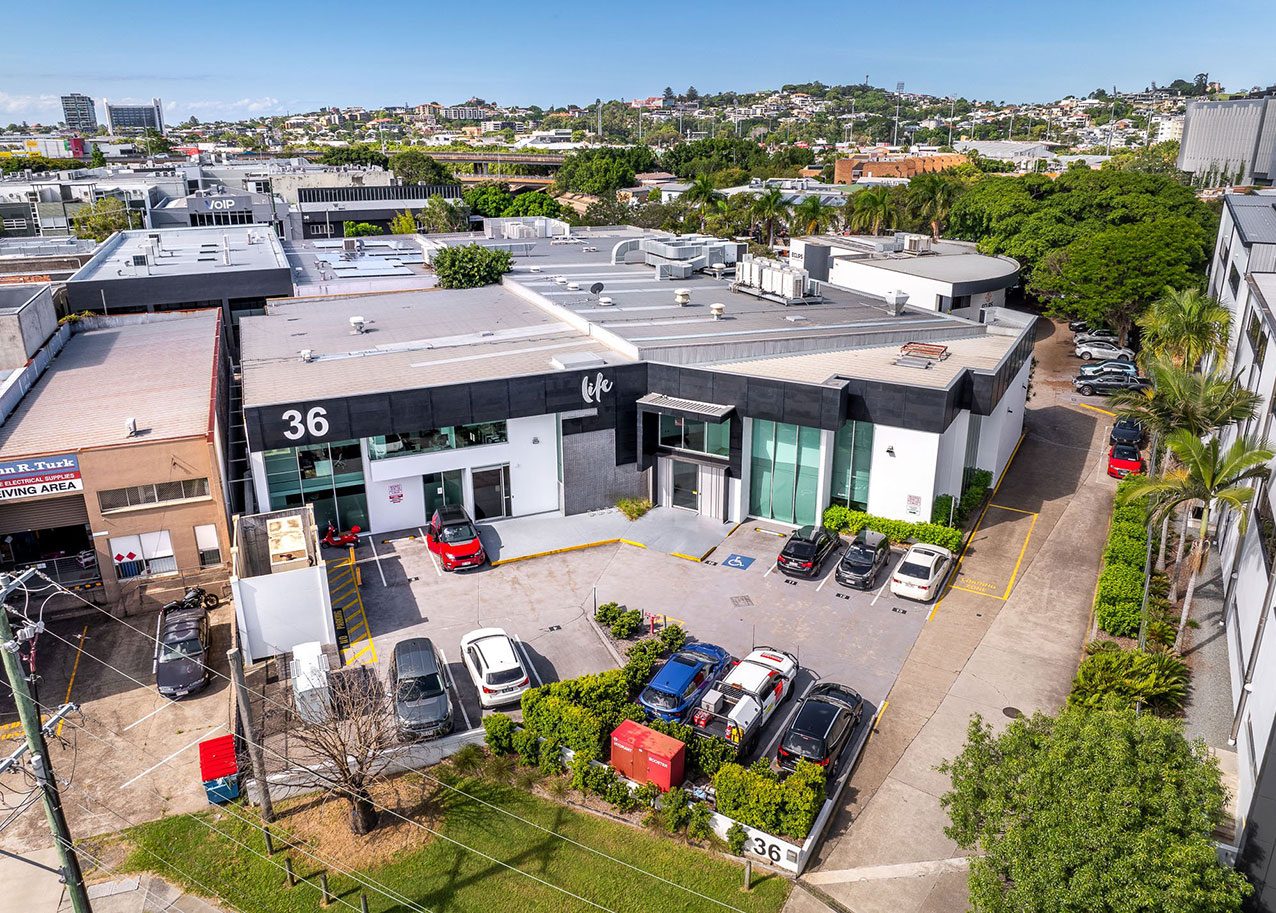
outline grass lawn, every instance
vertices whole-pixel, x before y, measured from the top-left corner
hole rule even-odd
[[[569,808],[510,787],[470,778],[458,783],[465,791],[562,835],[727,904],[723,907],[630,869],[500,813],[452,790],[438,791],[433,814],[438,829],[452,839],[581,896],[615,913],[671,913],[675,911],[725,911],[730,907],[751,913],[771,913],[782,908],[791,886],[784,877],[756,872],[753,892],[741,892],[742,866],[702,850]],[[231,815],[210,811],[200,816],[219,833],[184,815],[140,825],[122,835],[134,846],[124,868],[152,871],[200,895],[202,883],[243,913],[315,913],[318,909],[318,863],[295,851],[291,854],[298,874],[314,879],[289,890],[282,870],[234,841],[265,854],[261,832]],[[429,910],[526,913],[597,909],[437,837],[401,852],[366,870],[354,848],[344,860],[322,855],[381,884]],[[330,872],[330,887],[357,909],[359,888],[353,880]],[[412,908],[369,890],[369,910],[373,913],[408,913]],[[237,808],[237,814],[255,820],[253,809]],[[351,909],[339,901],[329,909],[345,911]],[[159,861],[171,861],[182,873]]]

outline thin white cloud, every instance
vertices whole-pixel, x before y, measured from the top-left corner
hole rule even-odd
[[[60,97],[52,94],[13,94],[0,91],[0,115],[30,121],[39,121],[60,120],[61,116]]]
[[[191,115],[202,118],[233,119],[241,116],[285,113],[281,100],[271,95],[256,98],[246,97],[231,101],[217,100],[178,100],[164,104],[169,121]]]

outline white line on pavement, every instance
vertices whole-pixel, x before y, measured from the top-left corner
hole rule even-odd
[[[776,566],[773,562],[768,569],[764,574],[764,577],[769,576],[770,573],[775,570]]]
[[[526,648],[522,641],[516,637],[512,638],[520,654],[527,665],[529,673],[535,680],[539,688],[544,683],[531,660]]]
[[[450,670],[447,658],[442,649],[439,647],[439,653],[444,665],[444,672],[455,696],[463,717],[467,730],[471,729],[471,723],[459,690],[456,685],[455,679]]]
[[[422,528],[418,527],[418,531],[421,535],[421,539],[427,555],[435,569],[437,576],[442,577],[442,571],[429,546]]]
[[[384,587],[388,587],[388,584],[381,566],[381,562],[380,557],[376,551],[374,539],[371,536],[367,539],[372,550],[378,572],[381,578]]]
[[[174,752],[164,759],[121,785],[121,788],[127,788],[191,748],[196,746],[200,742],[209,737],[209,733],[205,733],[182,748]],[[214,732],[225,727],[220,724],[212,728]]]
[[[964,870],[968,867],[969,861],[967,857],[954,857],[946,859],[895,864],[865,866],[851,869],[811,872],[804,876],[805,880],[813,884],[831,884],[920,877]]]
[[[122,731],[128,731],[158,713],[175,704],[175,701],[168,700],[164,704],[125,727]]]

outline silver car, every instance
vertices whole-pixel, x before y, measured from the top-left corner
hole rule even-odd
[[[1127,348],[1119,346],[1114,343],[1100,340],[1092,340],[1077,343],[1075,349],[1076,356],[1088,361],[1098,359],[1117,359],[1125,361],[1133,361],[1134,357],[1133,351]]]
[[[444,678],[442,664],[432,643],[428,638],[413,638],[396,643],[392,659],[390,675],[394,693],[394,707],[398,730],[402,739],[433,738],[448,734],[453,728],[453,718]]]

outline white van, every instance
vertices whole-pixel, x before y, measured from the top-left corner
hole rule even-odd
[[[294,706],[300,718],[305,722],[315,724],[325,722],[331,714],[331,703],[328,678],[329,662],[320,642],[309,642],[296,645],[293,651],[293,657],[290,668]]]

